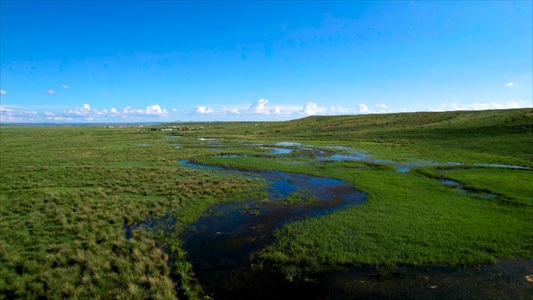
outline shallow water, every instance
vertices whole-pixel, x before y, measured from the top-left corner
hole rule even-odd
[[[328,149],[335,149],[339,150],[354,151],[354,149],[352,148],[347,147],[343,146],[322,146],[319,148]]]
[[[292,149],[282,148],[266,147],[264,147],[273,150],[273,151],[268,154],[275,154],[273,155],[280,154],[287,154],[292,152],[293,151]]]
[[[507,168],[527,170],[533,170],[533,168],[529,167],[509,165],[476,163],[470,164],[455,162],[445,162],[445,163],[433,161],[410,158],[405,162],[397,162],[390,160],[371,159],[369,155],[354,149],[342,146],[323,146],[320,148],[330,149],[345,150],[347,153],[339,154],[335,154],[327,156],[326,155],[315,158],[320,161],[364,161],[374,163],[391,165],[396,168],[396,172],[408,172],[413,168],[420,167],[443,166],[464,166],[466,167],[471,166],[488,167]]]
[[[336,162],[343,161],[354,161],[369,160],[367,155],[361,154],[334,154],[334,155],[319,157],[318,156],[317,160],[326,161],[338,161]],[[376,160],[372,161],[375,162],[379,162]]]
[[[201,165],[195,164],[187,160],[177,162],[181,165],[188,166],[188,167],[201,168],[219,170],[223,170],[224,168],[222,167],[205,165]]]
[[[362,161],[370,163],[390,165],[398,172],[409,172],[411,169],[419,167],[446,166],[468,166],[489,167],[508,168],[528,170],[533,170],[533,168],[529,167],[509,165],[476,163],[470,164],[455,162],[438,162],[429,160],[425,160],[413,158],[406,158],[406,160],[401,162],[390,160],[371,158],[367,152],[343,146],[322,146],[318,147],[308,146],[304,146],[300,143],[294,142],[279,142],[272,145],[256,144],[252,144],[245,142],[237,142],[221,141],[218,139],[199,138],[198,140],[207,142],[198,145],[203,145],[215,148],[214,150],[220,150],[235,147],[268,148],[274,150],[269,154],[241,155],[244,157],[268,157],[264,155],[270,155],[289,154],[297,150],[304,151],[291,156],[291,158],[313,158],[317,163],[351,161]],[[327,152],[319,149],[329,149],[344,150],[344,153],[335,153]],[[213,144],[214,141],[218,141],[221,143]],[[290,148],[279,148],[281,147],[292,147]]]
[[[219,273],[207,278],[218,292],[207,293],[215,299],[252,299],[256,300],[269,299],[449,299],[530,299],[533,292],[533,285],[525,279],[524,274],[533,274],[533,263],[529,261],[503,261],[496,265],[486,266],[477,268],[423,267],[397,267],[389,269],[382,267],[358,267],[350,266],[318,272],[311,274],[304,280],[287,281],[277,272],[270,270],[249,271],[249,267],[235,272],[229,272],[220,268]],[[248,281],[245,286],[239,284],[244,276]]]
[[[460,187],[464,185],[460,182],[448,179],[440,178],[442,179],[438,179],[438,181],[447,186],[454,187]]]
[[[441,183],[450,188],[453,188],[463,193],[465,193],[473,196],[477,196],[485,198],[495,199],[499,196],[495,194],[485,193],[476,192],[469,190],[467,190],[463,188],[464,184],[458,181],[453,180],[441,177],[440,172],[439,173],[440,178],[436,180]]]
[[[250,254],[274,242],[273,231],[289,222],[331,213],[349,206],[365,203],[367,197],[364,193],[357,191],[350,185],[340,180],[299,174],[290,174],[273,171],[260,171],[256,172],[246,172],[269,181],[270,185],[267,191],[272,201],[265,203],[225,203],[212,206],[206,212],[198,221],[190,225],[188,230],[182,235],[183,248],[188,252],[188,259],[193,265],[197,277],[208,294],[213,296],[217,299],[241,297],[249,293],[248,289],[256,283],[265,280],[264,276],[270,272],[257,271],[251,270],[249,258]],[[278,202],[291,194],[303,192],[303,199],[314,199],[309,203],[285,204]],[[269,285],[278,281],[270,281]],[[188,163],[189,167],[195,165]]]
[[[521,169],[524,170],[533,170],[533,168],[529,167],[519,166],[508,165],[494,164],[487,164],[475,163],[471,165],[478,166],[492,167],[503,168]]]
[[[300,146],[301,144],[297,142],[279,142],[274,145],[287,147],[296,146]]]
[[[165,136],[164,139],[172,139],[181,138],[184,136]]]

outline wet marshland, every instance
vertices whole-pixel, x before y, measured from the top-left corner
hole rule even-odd
[[[267,267],[260,269],[255,266],[251,257],[266,246],[275,242],[273,232],[287,223],[332,213],[352,205],[364,205],[367,195],[346,183],[336,179],[273,171],[245,171],[217,166],[203,165],[190,161],[179,161],[180,165],[192,168],[204,168],[229,172],[234,172],[268,181],[268,188],[264,191],[268,195],[265,199],[223,203],[211,206],[198,221],[188,226],[181,238],[189,260],[193,265],[196,277],[204,289],[205,294],[217,299],[275,299],[286,298],[335,299],[358,298],[417,298],[476,299],[489,297],[519,299],[532,294],[533,287],[524,280],[524,274],[533,274],[533,264],[528,261],[513,261],[501,262],[494,266],[483,266],[479,268],[421,267],[367,267],[337,266],[311,272],[303,279],[291,280],[290,269],[277,270]],[[266,159],[288,158],[290,164],[325,164],[334,162],[355,161],[388,166],[397,172],[409,172],[414,168],[425,166],[462,166],[457,163],[440,163],[418,160],[400,162],[372,159],[369,154],[346,147],[313,147],[290,142],[283,142],[275,144],[253,144],[223,141],[216,139],[199,139],[198,141],[173,144],[178,150],[203,146],[214,151],[213,157],[260,157]],[[462,183],[440,176],[438,180],[445,186],[464,192]],[[257,150],[254,154],[234,154],[233,149],[245,147]],[[477,164],[476,167],[523,168],[518,166],[485,165]],[[479,193],[480,197],[494,198],[498,195]]]

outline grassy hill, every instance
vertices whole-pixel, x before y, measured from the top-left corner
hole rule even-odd
[[[204,127],[207,131],[199,131],[195,133],[203,136],[207,134],[221,136],[247,138],[309,140],[413,144],[430,147],[441,147],[451,150],[463,150],[518,158],[533,161],[533,108],[517,109],[473,111],[427,112],[383,114],[351,115],[335,116],[313,116],[285,122],[274,122],[252,123],[247,122],[231,123],[202,123],[194,125]]]

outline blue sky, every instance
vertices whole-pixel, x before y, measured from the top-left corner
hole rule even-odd
[[[251,2],[207,2],[163,1],[159,2],[49,1],[0,1],[1,122],[103,122],[247,120],[287,120],[313,115],[326,115],[448,110],[494,109],[533,106],[532,17],[532,1],[429,1]]]

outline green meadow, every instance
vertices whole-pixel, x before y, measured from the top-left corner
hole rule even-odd
[[[169,124],[165,126],[118,128],[88,127],[20,127],[2,125],[0,129],[0,214],[0,298],[135,298],[200,298],[204,294],[179,239],[184,227],[196,221],[209,206],[223,202],[262,198],[266,182],[240,173],[187,167],[177,161],[191,160],[198,164],[242,170],[272,170],[340,179],[369,195],[366,203],[319,217],[292,222],[273,232],[276,242],[252,254],[250,258],[257,269],[272,268],[284,273],[288,281],[302,279],[307,273],[340,266],[479,266],[507,260],[533,261],[533,111],[529,109],[438,112],[341,116],[314,116],[286,122],[225,122]],[[272,156],[267,149],[239,143],[275,145],[280,142],[297,142],[305,148],[323,150],[328,155],[342,154],[365,155],[365,160],[350,161],[319,159],[313,153],[290,146],[294,152]],[[128,238],[125,229],[149,219],[159,219],[169,217],[173,222],[149,229],[134,226]],[[186,125],[204,128],[200,130],[160,131],[165,127]],[[460,189],[444,184],[445,179],[461,183]],[[409,172],[397,172],[398,166],[410,167]],[[245,157],[213,157],[221,155],[249,155]],[[500,165],[519,166],[526,169],[507,168]],[[210,143],[227,145],[223,147],[210,147]]]

